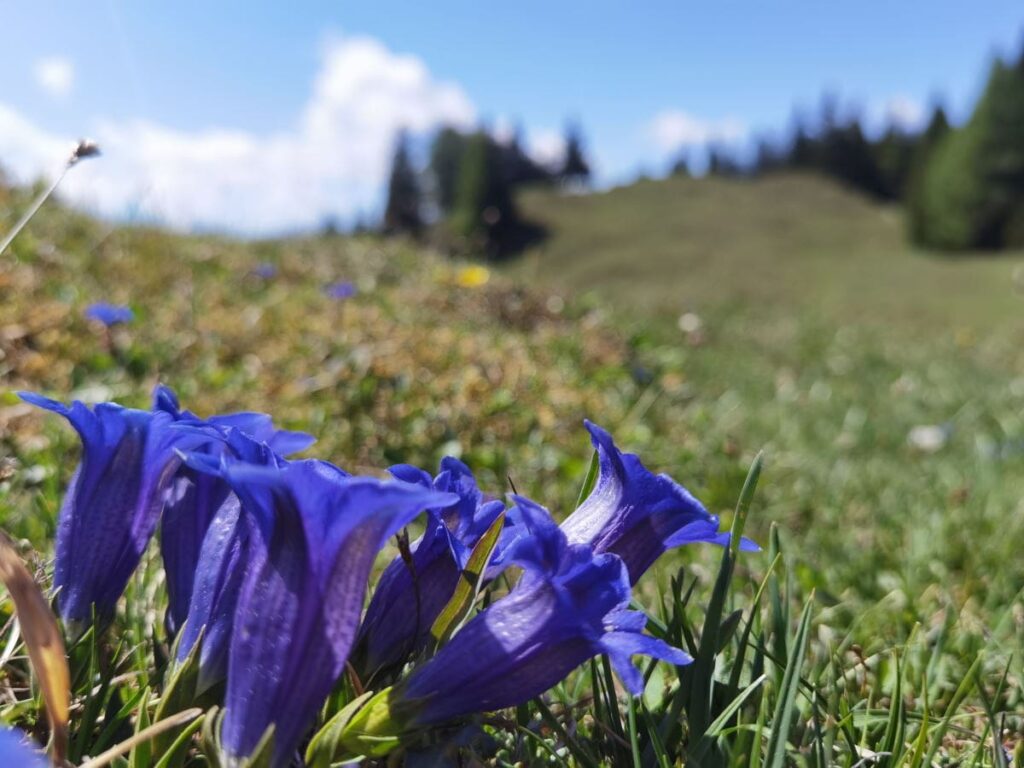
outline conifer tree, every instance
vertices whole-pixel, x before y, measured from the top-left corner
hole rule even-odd
[[[792,137],[786,162],[789,167],[799,169],[808,169],[814,167],[818,162],[818,145],[808,130],[804,120],[798,112],[793,119]]]
[[[883,199],[894,200],[903,199],[906,193],[916,148],[921,140],[893,121],[887,128],[880,139],[874,144],[873,152],[880,179],[880,192]]]
[[[991,71],[986,88],[968,123],[941,140],[927,163],[918,200],[919,238],[925,245],[942,249],[997,248],[1024,244],[1024,130],[1024,61],[1010,65],[997,60]]]
[[[906,192],[907,232],[912,243],[925,244],[927,239],[926,222],[923,206],[923,185],[928,164],[936,148],[951,130],[946,114],[941,104],[936,104],[925,130],[918,136],[913,152]]]
[[[507,184],[513,187],[528,184],[546,183],[552,180],[551,173],[531,158],[522,146],[521,131],[517,128],[508,141],[497,145],[501,159],[502,172]]]
[[[444,127],[439,131],[432,144],[429,167],[433,182],[436,204],[441,213],[450,214],[454,208],[460,173],[460,168],[468,141],[468,137],[452,127]]]
[[[518,220],[509,185],[502,173],[500,149],[494,140],[485,131],[479,131],[468,138],[460,167],[454,207],[451,220],[453,230],[464,237],[481,242],[491,256],[500,255],[508,246],[518,226]]]
[[[384,217],[384,232],[390,234],[410,234],[418,237],[423,226],[420,189],[418,179],[410,157],[407,134],[401,132],[397,141],[390,174],[386,207]]]
[[[579,125],[575,123],[570,123],[567,128],[566,139],[565,157],[560,176],[565,182],[583,185],[587,184],[591,173],[589,164],[584,156],[582,135]]]

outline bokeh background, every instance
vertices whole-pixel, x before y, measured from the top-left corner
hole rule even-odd
[[[5,233],[59,172],[79,136],[94,138],[103,153],[71,167],[57,192],[0,259],[0,521],[44,550],[76,453],[72,434],[15,400],[14,390],[143,405],[156,381],[167,382],[199,414],[245,407],[318,436],[315,453],[354,471],[378,473],[395,461],[433,467],[446,453],[462,457],[496,496],[514,486],[563,515],[571,509],[591,455],[581,419],[594,419],[653,468],[670,473],[728,521],[747,467],[762,448],[767,463],[747,533],[765,543],[774,522],[788,555],[783,580],[795,605],[816,589],[815,647],[820,670],[834,649],[853,677],[884,673],[892,648],[915,642],[942,695],[983,649],[989,681],[1008,671],[1001,704],[1020,712],[1024,622],[1024,164],[1024,20],[1019,3],[681,4],[338,4],[256,7],[249,4],[44,2],[4,9],[0,109],[0,227]],[[642,588],[654,595],[680,563],[707,582],[718,554],[685,551],[648,576]],[[82,316],[98,300],[132,307],[134,321],[107,328]],[[743,574],[757,578],[768,568],[766,555],[746,557]]]

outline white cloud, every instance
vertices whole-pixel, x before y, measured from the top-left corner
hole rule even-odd
[[[557,131],[550,129],[540,131],[529,136],[527,142],[527,152],[533,160],[542,165],[551,168],[559,166],[564,162],[566,144],[564,136]]]
[[[920,101],[904,95],[897,95],[886,101],[883,112],[886,122],[894,124],[906,130],[916,130],[924,123],[926,112],[926,108]]]
[[[511,144],[513,140],[517,138],[518,128],[511,118],[505,115],[499,115],[495,120],[489,130],[492,137],[498,142],[505,145]]]
[[[739,120],[732,118],[717,120],[705,120],[678,110],[666,110],[656,115],[647,126],[647,133],[662,152],[676,151],[684,147],[699,146],[717,142],[730,142],[740,140],[747,135],[747,127]]]
[[[54,56],[40,59],[35,62],[34,73],[37,82],[49,95],[57,97],[64,97],[69,94],[74,84],[75,70],[71,61],[62,57]]]
[[[200,226],[263,233],[318,224],[327,215],[350,216],[377,204],[398,130],[422,133],[446,123],[468,129],[475,121],[475,109],[464,91],[454,83],[437,81],[417,57],[395,54],[371,38],[339,38],[328,43],[308,101],[290,130],[264,135],[221,128],[185,132],[145,120],[99,123],[93,133],[104,156],[75,169],[60,188],[64,196],[90,209],[116,217],[131,212],[182,227]],[[0,104],[0,161],[22,178],[57,166],[74,144],[73,137],[51,137]]]
[[[74,146],[75,142],[43,132],[12,109],[0,103],[0,164],[5,172],[11,173],[17,179],[23,181],[33,181],[40,174],[59,172],[62,162],[66,160]]]

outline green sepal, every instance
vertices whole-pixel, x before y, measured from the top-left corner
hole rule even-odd
[[[405,731],[403,725],[392,718],[391,705],[392,686],[375,693],[365,705],[352,715],[342,730],[339,741],[343,753],[335,759],[351,760],[359,757],[376,758],[385,757],[400,746],[399,738]]]
[[[155,765],[154,768],[171,768],[184,764],[185,759],[188,755],[188,747],[196,733],[200,731],[204,724],[205,713],[185,726],[178,736]]]
[[[154,714],[153,723],[157,722],[193,706],[195,701],[199,674],[199,658],[203,632],[201,631],[199,637],[185,660],[180,663],[172,661],[168,668],[163,691]],[[157,736],[152,743],[152,747],[154,760],[163,758],[172,747],[185,726],[180,729],[173,729]],[[184,764],[185,753],[183,751],[180,759],[167,759],[168,768],[174,768]],[[172,651],[172,658],[177,659],[177,642]]]
[[[274,725],[272,724],[267,728],[251,755],[244,758],[229,757],[222,748],[220,734],[224,712],[213,706],[204,717],[201,733],[201,747],[204,755],[212,768],[262,768],[271,768],[274,745]]]
[[[274,748],[274,732],[275,728],[272,723],[266,730],[261,738],[252,754],[241,763],[244,768],[271,768]]]
[[[305,756],[305,760],[308,768],[328,768],[335,760],[340,748],[343,731],[360,708],[374,696],[373,692],[366,692],[350,702],[336,714],[314,735],[309,744]]]
[[[221,758],[219,739],[220,728],[223,717],[223,712],[215,706],[208,710],[204,717],[200,735],[201,750],[212,768],[224,768]]]

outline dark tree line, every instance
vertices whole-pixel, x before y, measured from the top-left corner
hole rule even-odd
[[[916,243],[932,248],[955,250],[1024,247],[1024,49],[1015,62],[995,61],[984,91],[967,123],[952,128],[942,105],[934,105],[924,127],[913,130],[893,121],[878,136],[869,136],[857,114],[841,114],[836,98],[825,98],[814,122],[797,116],[786,141],[758,140],[752,157],[721,145],[707,146],[709,175],[743,178],[791,169],[821,173],[878,200],[902,202],[907,212],[908,236]],[[586,185],[591,175],[579,126],[571,123],[566,132],[564,157],[555,169],[538,163],[524,149],[518,132],[507,141],[498,141],[488,131],[463,132],[447,127],[434,136],[425,167],[416,167],[405,134],[400,137],[394,154],[383,227],[386,232],[420,236],[429,231],[497,257],[520,247],[531,232],[515,206],[515,189],[530,184]],[[673,174],[690,175],[692,158],[681,154],[670,167]]]
[[[500,141],[483,129],[466,133],[447,126],[434,135],[425,167],[418,169],[412,159],[409,137],[403,133],[399,137],[393,157],[383,221],[384,233],[419,237],[428,230],[493,257],[499,257],[516,249],[530,239],[535,229],[522,219],[515,204],[515,189],[532,184],[558,184],[587,185],[591,172],[585,156],[581,131],[575,123],[567,128],[564,158],[556,167],[548,167],[534,160],[524,148],[518,130],[506,141]]]
[[[753,160],[740,161],[736,153],[714,145],[708,149],[708,172],[713,175],[739,177],[765,174],[781,170],[802,170],[822,173],[879,200],[902,202],[906,208],[908,236],[916,243],[933,249],[960,250],[1024,247],[1024,49],[1014,63],[998,60],[992,66],[984,91],[967,123],[953,129],[942,106],[934,106],[925,126],[915,132],[893,122],[876,138],[867,137],[858,116],[840,117],[835,99],[825,98],[813,131],[803,119],[795,119],[789,140],[782,145],[766,140],[758,141]],[[673,164],[671,172],[689,174],[690,166],[684,155]]]
[[[942,106],[935,106],[927,129],[916,133],[892,122],[877,139],[867,137],[858,116],[840,117],[834,99],[825,98],[816,129],[808,129],[806,121],[799,117],[794,120],[790,138],[782,144],[764,138],[757,140],[752,159],[744,160],[727,146],[709,146],[707,172],[714,176],[738,177],[762,175],[783,170],[817,171],[879,200],[902,200],[906,198],[924,147],[932,144],[949,127]],[[673,173],[690,174],[689,158],[680,156],[671,168]]]

